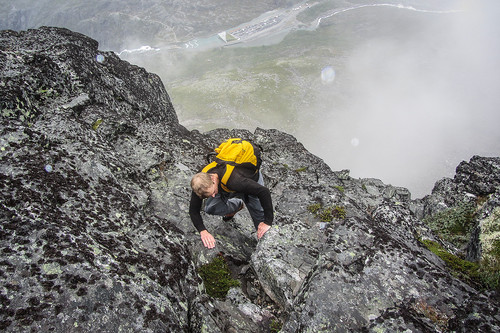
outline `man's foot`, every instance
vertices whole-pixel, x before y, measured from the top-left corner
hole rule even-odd
[[[241,203],[241,205],[235,212],[228,214],[224,216],[223,216],[222,220],[226,222],[231,220],[235,215],[238,212],[244,208],[244,203]]]

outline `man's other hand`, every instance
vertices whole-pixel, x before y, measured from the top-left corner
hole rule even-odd
[[[206,230],[204,230],[200,232],[201,239],[205,247],[211,249],[215,247],[215,238]]]
[[[271,227],[263,222],[262,222],[258,225],[257,234],[257,238],[260,239],[270,228]]]

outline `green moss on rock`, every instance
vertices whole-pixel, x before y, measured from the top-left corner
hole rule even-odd
[[[496,207],[493,211],[491,215],[482,221],[481,226],[481,237],[480,237],[482,249],[483,252],[482,257],[490,260],[493,262],[500,263],[500,208]]]
[[[277,333],[281,331],[282,327],[283,326],[281,322],[277,320],[273,320],[270,325],[269,331],[271,332],[269,333]]]
[[[489,216],[480,223],[481,227],[480,241],[482,252],[481,259],[478,263],[474,263],[461,259],[446,251],[437,242],[423,241],[424,245],[433,252],[443,259],[458,276],[466,280],[478,283],[483,287],[489,289],[500,289],[500,208],[497,207]],[[473,226],[473,219],[476,208],[474,204],[470,203],[466,204],[462,204],[439,213],[424,220],[443,240],[448,241],[459,247],[466,245],[470,237],[470,233]]]
[[[465,260],[461,259],[455,255],[445,250],[439,243],[429,240],[423,240],[422,242],[428,249],[439,257],[456,273],[461,276],[470,278],[473,280],[477,280],[478,276],[478,264]]]
[[[225,298],[230,288],[239,286],[240,282],[237,280],[232,278],[227,264],[225,260],[222,255],[218,255],[211,262],[200,267],[198,270],[199,276],[203,279],[207,293],[213,297],[222,299]]]
[[[471,280],[478,283],[479,273],[478,274],[479,264],[471,262],[462,259],[452,254],[447,251],[438,243],[434,241],[428,240],[422,240],[421,242],[432,252],[439,256],[450,268],[457,276],[466,280]]]
[[[421,242],[432,252],[439,256],[448,266],[454,275],[463,280],[470,283],[471,282],[483,288],[492,290],[500,288],[500,265],[496,262],[492,261],[488,258],[482,260],[478,263],[464,260],[448,252],[438,243],[430,240],[422,240]]]
[[[450,242],[456,246],[463,247],[469,240],[470,236],[470,232],[473,226],[473,217],[476,210],[475,204],[470,203],[465,204],[461,204],[455,207],[445,210],[425,219],[424,222],[431,227],[432,230],[440,237],[445,240]]]
[[[481,222],[481,232],[480,239],[482,250],[482,257],[480,263],[481,264],[480,271],[483,282],[489,289],[500,289],[500,208],[496,207],[493,211],[490,216],[489,216]]]
[[[311,213],[316,214],[319,210],[320,212],[321,206],[321,204],[317,203],[316,204],[312,204],[308,206],[308,209]]]
[[[103,121],[100,117],[99,119],[98,119],[93,123],[92,128],[94,131],[98,131],[97,130],[100,126]]]
[[[334,219],[345,219],[346,213],[345,207],[339,206],[331,206],[324,208],[322,208],[321,204],[317,203],[318,204],[312,204],[308,206],[308,210],[313,213],[316,218],[320,219],[321,222],[330,222]]]

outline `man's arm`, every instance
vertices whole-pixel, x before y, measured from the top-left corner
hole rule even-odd
[[[237,181],[232,181],[227,185],[230,185],[231,190],[241,193],[253,195],[258,197],[264,211],[264,220],[263,222],[269,226],[273,224],[274,214],[272,200],[270,192],[268,188],[251,179],[245,178],[241,179],[241,178]]]
[[[247,188],[245,189],[246,193],[253,195],[258,197],[262,207],[264,211],[264,221],[260,222],[257,228],[257,238],[261,239],[264,235],[270,228],[273,222],[274,216],[274,211],[270,192],[268,188],[252,180],[248,179],[244,181],[243,180],[242,185]]]
[[[190,202],[189,213],[193,224],[200,234],[201,239],[205,247],[210,249],[215,247],[215,238],[207,231],[205,227],[200,213],[202,204],[202,199],[193,192],[192,193]]]
[[[199,232],[206,230],[200,213],[202,204],[202,199],[195,194],[193,190],[192,192],[190,202],[189,210],[189,214],[192,222],[194,226],[197,230]]]

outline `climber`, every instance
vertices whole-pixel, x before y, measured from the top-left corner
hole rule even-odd
[[[263,178],[259,169],[260,165],[260,154],[259,149],[252,145],[255,150],[255,154],[257,158],[253,157],[253,167],[248,167],[248,162],[242,161],[235,161],[230,157],[225,156],[227,150],[221,148],[224,143],[216,150],[218,154],[215,161],[206,166],[203,170],[192,177],[191,184],[192,191],[189,212],[193,224],[199,233],[204,246],[210,249],[215,247],[215,238],[209,233],[205,227],[200,213],[204,198],[205,202],[204,211],[208,214],[222,216],[224,221],[229,221],[246,205],[252,219],[257,232],[257,238],[260,239],[269,230],[273,220],[273,207],[269,189],[264,186]],[[232,147],[244,141],[240,139],[229,139],[235,141],[230,143]]]

